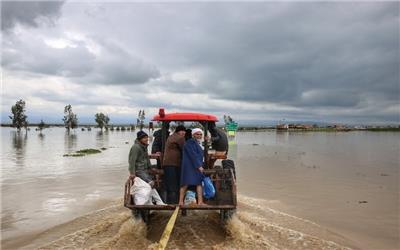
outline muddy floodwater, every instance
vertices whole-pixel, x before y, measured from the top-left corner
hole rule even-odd
[[[189,211],[187,216],[178,218],[168,246],[171,249],[400,249],[399,234],[399,191],[400,133],[356,131],[350,132],[240,132],[230,144],[229,157],[235,161],[238,181],[238,207],[236,215],[225,225],[220,223],[218,213],[213,211]],[[1,128],[1,249],[68,249],[75,248],[98,249],[152,249],[159,239],[172,211],[156,212],[149,225],[133,220],[129,210],[122,206],[123,186],[127,177],[127,162],[129,150],[136,136],[134,131],[111,131],[102,133],[95,129],[88,131],[77,130],[67,134],[63,128],[49,128],[40,133],[34,130],[18,133],[9,128]],[[64,157],[63,155],[85,148],[103,149],[101,153],[79,157]]]

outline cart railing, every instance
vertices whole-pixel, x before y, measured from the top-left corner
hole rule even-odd
[[[236,182],[234,173],[232,169],[205,169],[204,173],[210,177],[216,189],[216,196],[213,201],[210,201],[210,204],[206,206],[199,206],[195,205],[189,206],[181,206],[182,209],[197,209],[201,210],[220,209],[235,209],[237,205],[236,188]],[[162,210],[173,210],[177,206],[176,204],[160,205],[134,205],[133,197],[130,192],[132,186],[134,182],[132,179],[128,178],[125,184],[124,197],[124,206],[131,209],[139,209]],[[224,199],[218,196],[220,191],[219,187],[228,181],[230,190],[224,192]]]

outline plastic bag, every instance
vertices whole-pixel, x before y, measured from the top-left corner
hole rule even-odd
[[[207,199],[213,198],[215,195],[215,189],[212,182],[210,177],[204,177],[202,182],[203,190],[203,196]]]
[[[184,204],[187,205],[197,204],[196,197],[196,193],[190,190],[188,190],[185,195]]]
[[[131,188],[131,192],[133,196],[135,205],[147,205],[152,204],[150,198],[152,189],[150,185],[140,178],[135,176],[134,181],[134,182]]]

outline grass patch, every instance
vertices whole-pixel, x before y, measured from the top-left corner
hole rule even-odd
[[[80,154],[78,153],[85,154],[92,154],[101,153],[101,150],[96,149],[92,149],[91,148],[87,149],[83,149],[75,152],[77,153]]]
[[[71,153],[69,154],[64,154],[63,157],[78,157],[85,156],[85,154],[79,153]]]
[[[68,154],[64,154],[63,157],[80,157],[91,154],[101,153],[103,151],[96,149],[83,149],[78,151],[77,151],[73,153]]]

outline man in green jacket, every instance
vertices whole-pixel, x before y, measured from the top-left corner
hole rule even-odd
[[[139,131],[137,134],[137,138],[134,144],[131,148],[129,155],[129,169],[130,179],[135,179],[136,176],[148,183],[152,187],[151,194],[150,203],[154,202],[158,205],[166,205],[162,200],[157,192],[154,187],[154,182],[152,177],[149,173],[150,168],[152,167],[150,161],[148,154],[147,149],[149,143],[149,139],[147,134],[143,131]]]
[[[152,176],[149,175],[148,171],[150,170],[151,166],[150,160],[148,155],[147,148],[149,143],[149,139],[147,134],[143,131],[139,131],[137,134],[137,138],[134,143],[130,150],[129,157],[129,168],[130,178],[133,179],[137,176],[148,183],[153,187],[153,181]]]

